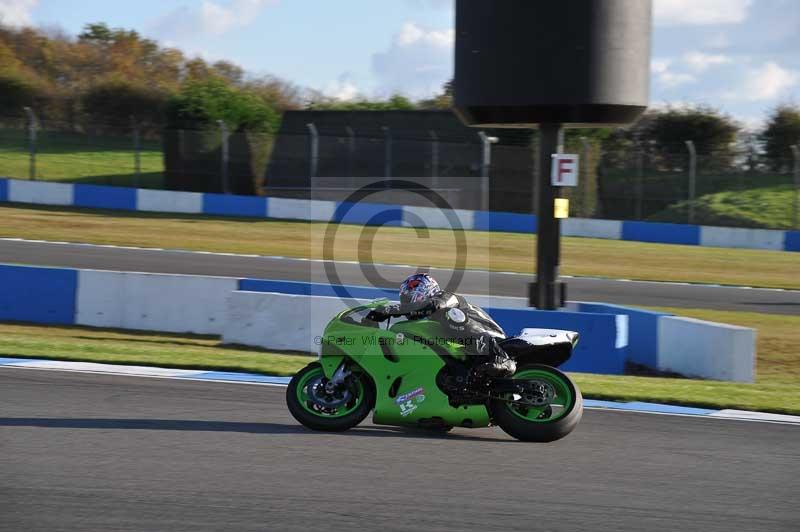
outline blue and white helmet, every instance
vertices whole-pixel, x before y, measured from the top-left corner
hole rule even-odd
[[[400,292],[400,298],[401,304],[408,304],[421,302],[438,294],[441,290],[436,280],[426,273],[410,275],[401,285]]]

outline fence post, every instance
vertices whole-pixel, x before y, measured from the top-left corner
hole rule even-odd
[[[695,220],[696,181],[696,175],[697,159],[696,148],[694,142],[690,140],[685,142],[689,152],[689,194],[688,223],[693,224]]]
[[[136,119],[132,114],[130,118],[132,127],[133,135],[134,163],[134,173],[135,177],[134,184],[137,188],[141,186],[141,143],[139,126]]]
[[[26,114],[28,121],[29,149],[29,156],[30,160],[29,165],[29,180],[36,180],[36,161],[37,139],[38,120],[32,108],[26,106],[23,108]]]
[[[637,184],[636,185],[636,201],[635,214],[637,220],[643,220],[643,208],[644,186],[643,182],[644,178],[644,150],[640,145],[637,150],[636,167]]]
[[[313,199],[316,186],[316,180],[318,169],[319,147],[319,137],[317,127],[312,123],[308,123],[306,126],[309,132],[309,198]]]
[[[226,123],[222,120],[218,120],[218,124],[220,128],[221,140],[221,180],[222,192],[229,195],[230,191],[228,174],[229,152],[229,132]]]
[[[791,146],[794,160],[794,186],[795,184],[793,207],[793,229],[800,229],[800,145]]]
[[[388,179],[392,177],[392,135],[390,127],[384,125],[382,128],[384,134],[385,152],[385,160],[384,177]]]
[[[583,150],[582,158],[583,160],[580,165],[584,170],[584,175],[582,181],[582,185],[578,188],[581,192],[581,203],[580,214],[583,218],[587,216],[587,208],[589,184],[590,170],[591,145],[587,137],[581,137],[580,140],[582,144]]]
[[[434,130],[430,130],[429,132],[431,140],[431,169],[432,187],[435,191],[439,186],[439,139],[437,134]]]
[[[355,166],[355,156],[356,146],[355,131],[349,126],[345,126],[345,129],[348,136],[348,171],[350,179],[351,187],[353,191],[356,189],[356,182],[354,166]]]
[[[479,131],[478,134],[482,144],[481,169],[481,210],[486,211],[490,211],[490,189],[489,178],[491,163],[491,139],[483,131]]]

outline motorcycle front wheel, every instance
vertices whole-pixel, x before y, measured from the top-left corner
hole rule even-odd
[[[288,408],[293,417],[304,426],[314,430],[334,432],[344,431],[356,426],[363,421],[372,409],[374,402],[374,390],[367,376],[352,374],[344,385],[334,386],[325,375],[320,364],[315,362],[308,365],[294,376],[287,387],[286,398]]]
[[[523,441],[538,442],[551,442],[562,438],[572,432],[582,417],[583,403],[581,392],[566,374],[550,366],[535,364],[527,364],[519,367],[512,378],[516,380],[527,381],[535,385],[537,393],[529,395],[507,394],[503,397],[491,400],[488,406],[494,423],[511,436]]]

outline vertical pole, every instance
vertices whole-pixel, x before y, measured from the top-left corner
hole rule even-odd
[[[23,107],[24,110],[28,119],[29,149],[29,180],[36,180],[36,161],[37,139],[37,132],[38,120],[32,108],[28,107]]]
[[[640,146],[638,147],[636,157],[636,175],[637,179],[636,188],[636,205],[635,214],[637,220],[642,220],[644,216],[643,213],[643,198],[644,186],[643,182],[644,178],[644,149]]]
[[[582,182],[579,188],[581,192],[581,204],[580,213],[582,217],[587,217],[587,210],[590,170],[591,145],[587,137],[581,137],[580,139],[582,144],[583,150],[581,165],[583,168],[583,177]]]
[[[140,132],[138,124],[134,115],[130,116],[133,134],[134,165],[134,177],[135,175],[134,185],[138,188],[141,184],[141,147]]]
[[[794,160],[794,186],[795,184],[793,207],[793,229],[800,229],[800,145],[791,146]]]
[[[349,126],[344,126],[348,136],[348,174],[349,174],[351,190],[354,191],[356,188],[355,165],[355,160],[356,142],[354,129]]]
[[[491,164],[491,142],[488,136],[481,130],[478,134],[482,144],[481,169],[481,210],[486,211],[490,211],[490,195],[489,176]]]
[[[392,136],[390,127],[384,125],[382,128],[384,134],[385,152],[385,159],[384,176],[386,179],[391,178],[392,174]]]
[[[223,120],[218,120],[218,124],[220,128],[221,140],[221,185],[222,193],[226,194],[230,193],[228,173],[229,153],[229,146],[228,144],[229,134],[227,126]]]
[[[689,197],[688,220],[688,224],[693,224],[695,219],[696,182],[696,174],[697,158],[695,145],[693,141],[689,140],[685,142],[689,152]]]
[[[552,186],[551,177],[551,163],[553,154],[558,153],[560,139],[563,139],[561,124],[542,124],[539,128],[540,133],[538,182],[536,184],[538,203],[537,257],[536,282],[532,285],[529,299],[531,305],[543,310],[553,310],[557,309],[556,286],[560,256],[560,221],[554,217],[554,201],[557,195],[556,187]]]
[[[313,200],[316,187],[316,180],[318,169],[319,147],[319,139],[317,127],[312,123],[306,125],[309,132],[309,198]]]
[[[437,134],[434,130],[430,130],[431,146],[431,167],[432,187],[435,191],[439,186],[439,139]]]

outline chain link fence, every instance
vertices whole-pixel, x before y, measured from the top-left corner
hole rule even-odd
[[[419,204],[417,189],[443,197],[453,208],[535,213],[535,180],[542,167],[550,169],[536,160],[537,140],[535,132],[515,130],[486,130],[381,126],[349,125],[335,128],[310,122],[274,135],[232,131],[223,122],[202,130],[141,128],[133,117],[128,125],[91,124],[85,125],[38,121],[34,109],[19,117],[0,117],[0,177],[240,194],[260,194],[280,197],[346,200],[353,191],[372,186],[385,187],[389,179],[396,190],[381,195],[383,202]],[[579,186],[563,191],[570,202],[570,215],[575,217],[655,221],[743,227],[800,228],[800,148],[795,147],[779,168],[769,168],[752,149],[720,153],[696,153],[690,138],[683,150],[664,151],[653,145],[614,150],[604,149],[599,139],[570,137],[562,149],[581,156]]]

